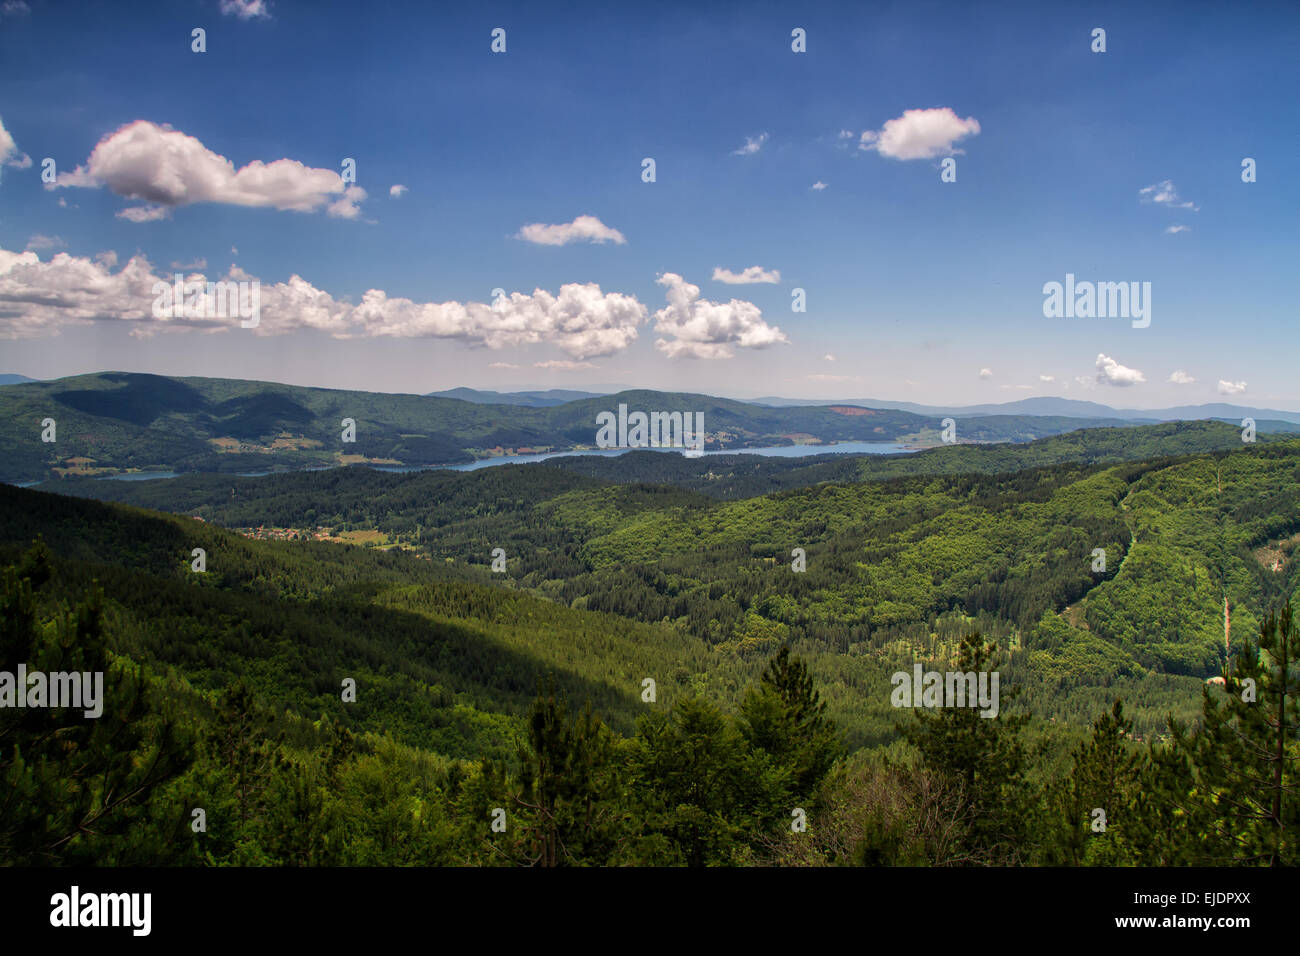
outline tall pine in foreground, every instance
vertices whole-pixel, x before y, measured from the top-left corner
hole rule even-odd
[[[1026,752],[1020,735],[1027,715],[1006,715],[1006,705],[1015,693],[1000,692],[1001,704],[997,717],[983,717],[976,707],[944,707],[931,713],[917,708],[912,724],[902,729],[920,755],[923,767],[950,788],[959,806],[958,816],[965,829],[966,864],[1004,865],[1025,862],[1029,830],[1027,819],[1032,809],[1032,794],[1026,778]],[[958,653],[957,671],[981,674],[994,672],[1000,661],[977,630],[964,637]]]
[[[1261,626],[1258,644],[1247,642],[1240,648],[1231,674],[1226,677],[1221,703],[1209,688],[1204,689],[1202,725],[1196,734],[1174,723],[1173,753],[1165,755],[1164,795],[1184,816],[1191,845],[1184,848],[1188,861],[1205,865],[1295,865],[1297,861],[1297,830],[1300,826],[1300,796],[1297,792],[1297,763],[1300,759],[1296,699],[1300,689],[1300,634],[1289,602],[1279,611],[1272,612]]]

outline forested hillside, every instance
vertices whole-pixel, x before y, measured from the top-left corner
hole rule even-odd
[[[111,474],[126,471],[200,471],[230,473],[336,466],[363,461],[412,465],[451,464],[508,453],[595,447],[597,414],[627,405],[629,410],[703,413],[707,449],[817,442],[939,440],[941,420],[900,411],[833,406],[775,408],[707,396],[638,390],[541,407],[479,404],[452,398],[311,388],[231,379],[173,377],[121,372],[105,372],[10,386],[0,392],[0,438],[11,452],[0,463],[0,481],[34,481],[65,474]],[[993,416],[962,421],[960,441],[1024,441],[1098,424],[1125,425],[1122,420],[1090,420],[1058,417]],[[352,440],[344,441],[345,418],[353,425]],[[49,419],[54,422],[53,440],[47,440]]]

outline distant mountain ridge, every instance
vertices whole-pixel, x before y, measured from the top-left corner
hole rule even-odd
[[[962,406],[941,406],[873,399],[855,399],[832,403],[821,400],[788,399],[768,396],[751,400],[755,403],[776,407],[804,405],[850,404],[899,410],[925,415],[951,415],[958,418],[994,415],[1062,416],[1084,418],[1108,417],[1147,423],[1157,422],[1212,419],[1239,420],[1245,416],[1258,420],[1275,420],[1300,424],[1300,412],[1217,403],[1177,406],[1160,409],[1118,409],[1095,402],[1057,397],[1033,397],[1010,402]]]
[[[0,389],[0,440],[8,453],[0,459],[0,481],[22,482],[66,475],[106,475],[134,471],[250,473],[361,464],[392,467],[452,465],[501,456],[595,448],[599,415],[626,405],[629,411],[703,414],[706,451],[739,451],[760,446],[825,445],[828,451],[845,442],[940,444],[946,411],[928,414],[853,404],[770,406],[705,395],[638,389],[544,405],[499,404],[448,397],[328,389],[232,379],[164,376],[143,373],[103,372],[47,381],[21,383]],[[963,415],[955,433],[958,443],[1024,442],[1085,428],[1133,426],[1131,418],[1004,415]],[[1258,419],[1258,432],[1300,430],[1300,425]],[[548,402],[560,396],[539,391],[532,399]],[[55,433],[45,432],[44,420],[53,419]]]

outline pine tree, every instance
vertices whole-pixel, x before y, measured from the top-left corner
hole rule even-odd
[[[1186,789],[1168,794],[1176,809],[1182,812],[1194,841],[1188,852],[1192,860],[1203,864],[1292,865],[1297,864],[1297,832],[1300,828],[1300,799],[1297,795],[1297,763],[1300,759],[1296,698],[1300,691],[1300,634],[1289,602],[1279,611],[1272,612],[1262,624],[1258,644],[1246,641],[1237,653],[1234,670],[1226,678],[1222,703],[1216,700],[1209,688],[1204,689],[1200,732],[1193,733],[1175,723],[1173,753],[1165,761],[1171,775],[1185,766]]]

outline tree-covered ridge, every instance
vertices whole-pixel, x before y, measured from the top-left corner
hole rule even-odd
[[[229,379],[171,377],[132,373],[106,372],[6,387],[0,394],[0,438],[11,451],[0,464],[0,481],[33,481],[66,474],[109,474],[122,471],[241,472],[335,466],[362,461],[415,465],[452,464],[509,452],[594,447],[598,414],[626,405],[630,411],[703,413],[709,449],[788,444],[813,439],[821,442],[939,440],[941,424],[936,418],[901,411],[823,406],[770,407],[703,395],[636,390],[542,407],[480,404],[449,398],[313,388]],[[962,420],[960,441],[1022,442],[1088,427],[1128,425],[1124,420],[1026,416],[992,416]],[[42,441],[46,420],[55,421],[54,442]],[[343,441],[345,418],[355,425],[354,441]]]
[[[537,676],[536,695],[517,723],[484,728],[484,735],[514,746],[498,755],[450,759],[431,746],[400,744],[389,731],[349,731],[346,702],[313,720],[314,699],[289,686],[288,698],[266,699],[269,682],[254,668],[206,688],[189,683],[182,668],[140,665],[132,634],[143,622],[106,612],[106,593],[65,576],[72,564],[37,546],[0,571],[0,665],[102,668],[109,678],[107,721],[91,724],[73,710],[0,708],[0,861],[6,864],[355,865],[1084,865],[1294,865],[1297,861],[1297,659],[1300,637],[1289,606],[1265,618],[1256,637],[1243,639],[1223,692],[1205,689],[1197,728],[1174,722],[1168,743],[1139,746],[1121,701],[1102,708],[1089,737],[1030,736],[1024,712],[985,719],[969,707],[893,713],[905,741],[888,751],[850,753],[806,663],[783,648],[765,662],[733,707],[688,694],[669,702],[644,698],[634,732],[613,730],[589,701],[578,708],[553,680]],[[976,673],[1002,668],[1001,651],[970,630],[957,643],[956,667]],[[392,688],[377,684],[367,692],[393,697]]]

